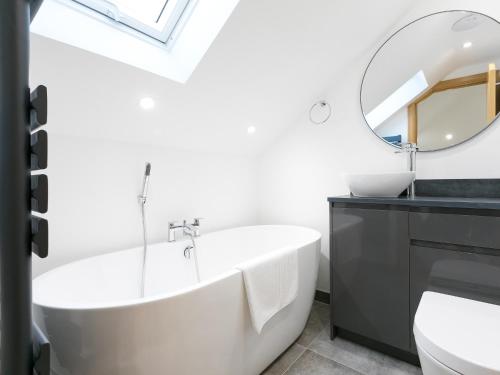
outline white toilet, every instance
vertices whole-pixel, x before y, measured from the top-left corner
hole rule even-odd
[[[424,292],[417,310],[413,329],[423,373],[425,375],[445,375],[449,374],[464,375],[500,375],[500,306],[433,292]]]

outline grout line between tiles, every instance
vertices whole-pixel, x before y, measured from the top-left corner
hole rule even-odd
[[[293,361],[292,362],[284,371],[281,375],[286,375],[286,374],[290,369],[304,354],[308,349],[305,347],[299,344],[295,344],[301,347],[303,349],[300,355]]]
[[[344,364],[327,357],[313,350],[307,348],[303,348],[305,349],[297,359],[280,375],[286,375],[286,374],[295,363],[308,351],[309,351],[327,360],[335,363],[340,366],[348,369],[360,375],[366,375]]]
[[[353,371],[354,371],[358,374],[363,375],[368,375],[347,365],[343,363],[328,357],[324,355],[313,349],[307,349],[310,351],[324,358],[334,362]]]
[[[308,350],[315,354],[316,354],[323,358],[333,362],[356,373],[360,375],[365,375],[365,374],[353,368],[326,356],[321,354],[316,351],[311,349],[306,349]]]
[[[341,366],[350,370],[357,374],[362,375],[364,374],[352,368],[338,362],[334,361],[336,363]]]
[[[322,329],[315,335],[307,346],[304,347],[307,349],[309,349],[316,340],[320,336],[323,331],[325,327],[323,326],[322,325]]]

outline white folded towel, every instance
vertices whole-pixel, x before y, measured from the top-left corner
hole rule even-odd
[[[284,248],[267,255],[237,265],[236,268],[242,271],[249,307],[251,317],[254,328],[260,334],[264,325],[270,319],[278,312],[295,300],[298,290],[298,250],[295,248]]]

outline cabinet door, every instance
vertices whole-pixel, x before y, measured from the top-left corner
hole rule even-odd
[[[335,326],[404,350],[409,350],[410,345],[409,318],[409,260],[408,211],[393,209],[342,208],[334,207],[332,212],[331,243],[331,258],[332,264],[331,289],[333,293],[332,321]]]
[[[451,249],[432,247],[411,246],[410,255],[411,270],[410,289],[411,326],[423,292],[428,290],[491,303],[500,304],[500,250],[489,250],[481,249],[479,253],[477,250],[463,248]],[[417,352],[412,334],[411,351]]]

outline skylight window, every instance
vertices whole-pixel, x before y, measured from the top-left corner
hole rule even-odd
[[[129,31],[138,32],[154,39],[162,43],[167,44],[171,38],[173,32],[188,7],[190,0],[73,0],[74,2],[82,5],[102,16],[106,17],[109,21],[118,23],[130,29]]]
[[[212,1],[190,0],[100,0],[44,0],[30,27],[32,33],[112,59],[184,84],[190,77],[219,33],[237,5],[240,0],[222,0]]]
[[[373,129],[374,129],[385,121],[409,103],[429,87],[427,80],[423,71],[420,71],[412,77],[370,112],[366,117],[367,121]]]

